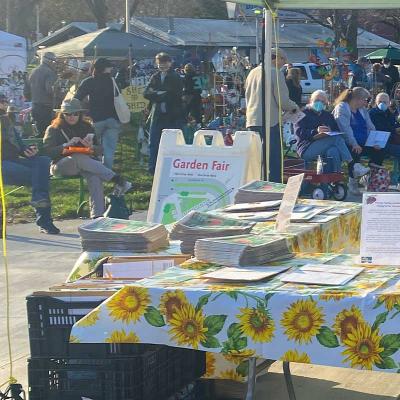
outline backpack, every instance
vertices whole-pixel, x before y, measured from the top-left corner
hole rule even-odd
[[[132,212],[128,208],[124,196],[117,196],[112,194],[106,197],[106,202],[107,208],[104,214],[104,217],[114,218],[121,219],[128,219]]]
[[[384,192],[388,191],[391,180],[390,179],[390,174],[386,168],[380,167],[370,166],[370,175],[367,190],[371,192]]]

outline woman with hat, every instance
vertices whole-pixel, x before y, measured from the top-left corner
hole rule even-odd
[[[5,184],[15,185],[32,186],[31,206],[34,207],[36,215],[36,223],[39,227],[40,232],[48,234],[58,234],[60,231],[53,223],[51,215],[51,206],[49,194],[49,169],[51,160],[47,157],[38,155],[38,150],[35,145],[27,146],[22,142],[18,132],[15,128],[16,115],[19,111],[15,106],[11,105],[6,108],[6,112],[1,114],[1,138],[2,152],[1,157],[2,165],[3,179]]]
[[[95,158],[101,156],[103,150],[101,145],[97,144],[96,137],[93,133],[94,129],[91,123],[84,115],[84,111],[79,100],[74,98],[63,102],[60,110],[55,110],[58,114],[46,131],[43,141],[44,145],[43,152],[53,160],[50,170],[53,175],[58,176],[71,176],[82,175],[87,181],[90,197],[90,214],[92,218],[102,216],[105,210],[103,182],[111,182],[115,183],[114,193],[117,195],[122,195],[128,191],[132,185],[120,176],[105,166]]]

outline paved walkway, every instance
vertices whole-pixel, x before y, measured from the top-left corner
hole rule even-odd
[[[11,326],[13,349],[14,370],[13,374],[27,391],[26,360],[29,356],[29,346],[25,302],[25,297],[37,290],[45,290],[50,286],[64,281],[80,253],[80,245],[77,227],[82,221],[74,220],[57,222],[63,233],[55,237],[39,234],[34,224],[21,224],[8,227],[8,255],[11,280]],[[292,371],[298,400],[387,400],[400,399],[400,375],[307,365],[292,364]],[[257,400],[287,400],[281,366],[278,361],[270,369],[271,373],[259,379],[257,387]],[[5,329],[5,300],[3,295],[0,302],[0,384],[6,380],[9,374],[9,367]],[[0,262],[0,291],[4,295],[4,274],[3,261]],[[144,213],[138,213],[133,218],[144,219]]]

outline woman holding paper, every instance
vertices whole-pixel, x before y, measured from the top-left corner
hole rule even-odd
[[[353,89],[347,89],[341,93],[335,102],[335,106],[333,113],[335,119],[341,132],[343,132],[346,143],[351,151],[353,162],[349,164],[349,191],[353,194],[360,194],[358,187],[358,183],[357,178],[361,177],[369,172],[369,168],[363,168],[362,172],[357,165],[359,165],[361,157],[365,156],[369,157],[371,163],[381,166],[384,158],[384,150],[377,147],[367,147],[365,146],[369,133],[376,128],[371,120],[366,107],[370,98],[369,91],[361,87],[356,87]]]
[[[295,134],[297,137],[297,150],[300,157],[306,161],[313,161],[317,159],[319,155],[325,158],[330,158],[332,161],[332,172],[341,172],[341,167],[343,162],[351,163],[353,159],[342,136],[338,131],[338,126],[332,114],[326,110],[328,103],[327,93],[321,90],[317,90],[311,95],[309,103],[304,110],[305,117],[298,122],[295,126]],[[356,167],[357,171],[363,168],[359,163]]]
[[[400,158],[400,124],[396,120],[396,115],[390,109],[390,98],[388,94],[384,93],[379,93],[376,97],[375,103],[375,107],[372,108],[369,113],[371,119],[377,130],[391,133],[388,143],[385,148],[386,153],[393,157]]]

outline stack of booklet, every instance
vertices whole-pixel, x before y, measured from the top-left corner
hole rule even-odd
[[[181,251],[185,254],[193,254],[195,243],[197,239],[240,235],[242,235],[250,232],[255,224],[254,222],[242,221],[237,219],[227,218],[217,215],[202,212],[192,211],[176,223],[173,227],[170,233],[170,238],[174,240],[181,240]]]
[[[228,237],[200,239],[195,243],[195,255],[197,259],[222,265],[231,266],[242,266],[261,265],[272,261],[290,258],[292,255],[288,247],[286,239],[283,235],[273,234],[266,236],[249,234],[249,235],[234,236]]]
[[[239,189],[235,196],[235,203],[248,203],[270,201],[277,200],[281,200],[285,189],[286,185],[284,184],[262,181],[254,181],[247,184]]]
[[[164,225],[131,220],[117,219],[103,217],[82,225],[78,229],[80,235],[83,250],[88,251],[115,251],[126,250],[136,252],[152,252],[169,245],[168,238],[168,232]]]

